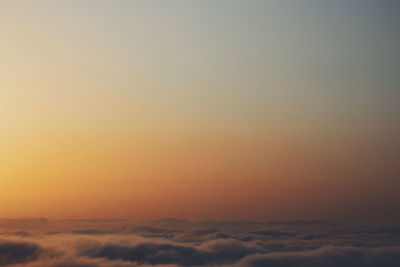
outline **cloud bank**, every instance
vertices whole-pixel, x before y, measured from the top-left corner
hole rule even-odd
[[[45,221],[45,228],[36,222],[31,225],[27,221],[23,229],[0,228],[0,266],[25,267],[98,267],[155,266],[194,266],[253,267],[266,266],[287,267],[291,266],[302,267],[322,266],[327,267],[397,267],[400,263],[400,232],[398,227],[358,227],[326,223],[311,224],[307,222],[294,224],[286,222],[278,223],[246,222],[192,222],[158,221],[143,223],[122,221],[108,222],[92,220],[94,221]]]

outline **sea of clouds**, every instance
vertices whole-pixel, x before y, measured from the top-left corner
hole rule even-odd
[[[261,266],[282,267],[312,267],[316,266],[331,267],[400,267],[400,227],[364,226],[348,225],[336,222],[310,221],[257,222],[249,221],[199,221],[193,222],[176,219],[164,219],[147,222],[120,220],[104,220],[98,219],[84,220],[4,219],[0,221],[0,266],[27,267],[113,267],[154,266],[194,266],[257,267]]]

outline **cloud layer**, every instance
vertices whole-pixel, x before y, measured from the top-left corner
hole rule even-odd
[[[400,265],[400,232],[398,227],[351,227],[339,224],[320,222],[277,222],[273,223],[251,222],[187,222],[168,220],[142,223],[123,221],[43,221],[42,225],[36,221],[30,224],[28,219],[21,228],[21,224],[3,222],[0,238],[0,266],[27,267],[95,267],[158,266],[226,266],[236,267],[240,266],[251,267],[266,266],[287,267],[291,266],[302,267],[322,266],[327,267],[394,267]]]

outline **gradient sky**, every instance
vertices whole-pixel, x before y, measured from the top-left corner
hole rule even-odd
[[[181,217],[191,219],[261,219],[276,220],[310,218],[399,222],[400,196],[400,89],[400,4],[396,1],[259,1],[254,0],[94,1],[25,1],[1,0],[0,9],[0,217],[115,217],[134,218]]]

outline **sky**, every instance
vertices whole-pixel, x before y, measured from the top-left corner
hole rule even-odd
[[[190,219],[268,220],[317,219],[400,223],[400,124],[399,120],[400,52],[399,2],[393,1],[240,1],[236,0],[106,1],[49,0],[27,1],[2,0],[0,8],[0,217],[101,218],[143,218],[176,217]]]

